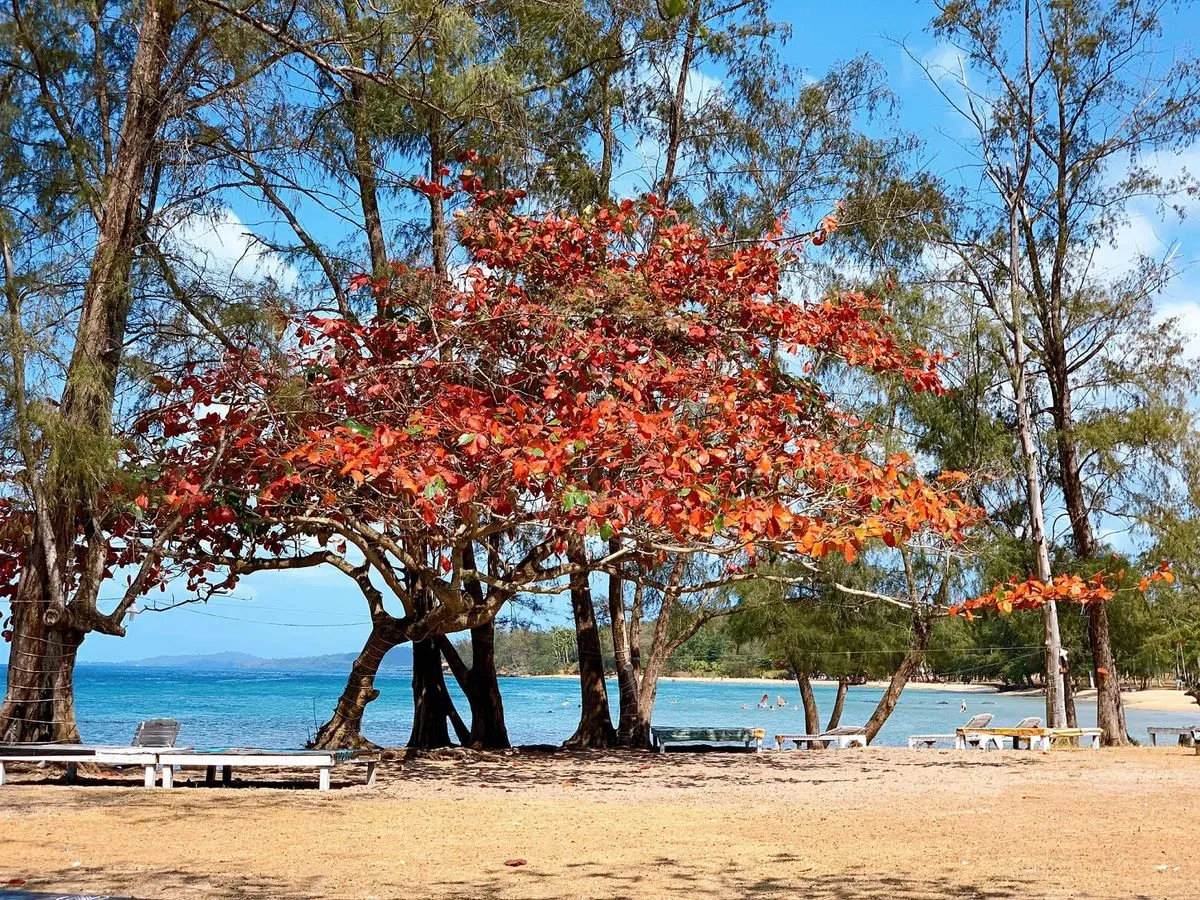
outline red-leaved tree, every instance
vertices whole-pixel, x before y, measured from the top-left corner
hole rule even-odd
[[[520,195],[487,193],[467,174],[478,205],[458,223],[470,265],[455,285],[398,266],[386,282],[356,279],[354,287],[378,295],[384,314],[369,321],[310,316],[288,323],[293,352],[277,359],[246,352],[184,379],[141,421],[147,478],[141,503],[154,515],[185,518],[163,549],[164,562],[197,596],[228,589],[249,572],[329,565],[343,572],[364,595],[374,625],[334,712],[316,738],[323,747],[360,745],[362,716],[383,654],[405,640],[445,649],[444,636],[490,622],[504,603],[523,593],[583,593],[592,572],[624,577],[676,555],[705,555],[709,580],[746,578],[763,554],[817,558],[836,551],[850,559],[870,541],[896,546],[930,530],[954,541],[977,517],[947,485],[922,481],[907,458],[878,456],[871,426],[844,412],[813,375],[813,364],[834,358],[849,367],[899,376],[917,390],[937,390],[936,356],[893,338],[875,301],[850,293],[807,304],[784,296],[780,271],[796,248],[775,240],[727,247],[650,201],[573,216],[526,217],[513,212]],[[475,714],[468,739],[480,745],[504,741],[487,709],[499,706],[493,666],[475,657],[479,684],[458,668]],[[440,670],[415,686],[419,706],[446,709]]]

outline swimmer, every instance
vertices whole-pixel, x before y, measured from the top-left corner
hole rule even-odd
[[[777,696],[776,703],[776,707],[787,708],[788,704],[785,698],[781,696]]]
[[[960,712],[966,712],[968,708],[967,701],[963,700],[960,706]]]
[[[764,693],[762,697],[758,703],[758,708],[763,709],[770,708],[769,695],[770,694]]]

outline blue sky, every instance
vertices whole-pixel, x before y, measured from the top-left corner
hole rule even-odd
[[[126,639],[91,635],[81,648],[80,661],[119,661],[163,654],[198,653],[237,650],[264,656],[297,656],[358,650],[368,631],[366,612],[358,590],[336,571],[317,569],[299,572],[262,574],[245,578],[235,596],[217,599],[205,606],[190,606],[163,613],[143,613],[131,621]],[[969,167],[970,156],[958,142],[964,129],[901,44],[919,58],[932,61],[953,59],[924,30],[934,9],[929,2],[864,0],[846,0],[835,4],[777,0],[775,16],[793,24],[793,36],[784,51],[788,61],[818,76],[834,62],[868,52],[883,62],[891,88],[900,98],[900,124],[926,138],[925,165],[942,176]],[[1200,333],[1200,292],[1195,291],[1200,253],[1200,230],[1194,220],[1181,226],[1160,222],[1152,209],[1139,209],[1111,255],[1116,266],[1135,249],[1152,252],[1178,241],[1176,266],[1180,273],[1159,304],[1165,314],[1183,315],[1191,331]],[[255,214],[234,206],[223,227],[197,237],[213,254],[236,260],[250,252],[250,264],[286,280],[286,265],[251,247],[237,233]],[[1170,34],[1200,35],[1200,11],[1192,10],[1171,26]],[[567,616],[561,608],[541,620],[566,624]],[[1200,171],[1200,155],[1197,151],[1192,171]],[[170,599],[150,597],[143,606]],[[0,644],[0,659],[7,657],[7,647]],[[1200,341],[1193,345],[1200,356]]]

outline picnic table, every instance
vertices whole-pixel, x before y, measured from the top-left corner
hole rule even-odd
[[[764,729],[737,727],[739,728],[688,728],[652,727],[651,731],[654,744],[659,753],[665,753],[667,743],[683,744],[696,743],[712,744],[731,743],[741,743],[746,748],[754,746],[756,752],[760,752],[765,734]]]

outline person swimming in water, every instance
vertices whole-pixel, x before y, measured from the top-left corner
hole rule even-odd
[[[960,712],[966,712],[968,708],[967,701],[963,700],[960,706]]]
[[[780,694],[776,699],[776,706],[782,708],[787,708],[788,704],[785,698]]]
[[[770,708],[769,695],[770,694],[764,693],[758,704],[758,708],[763,709]]]

